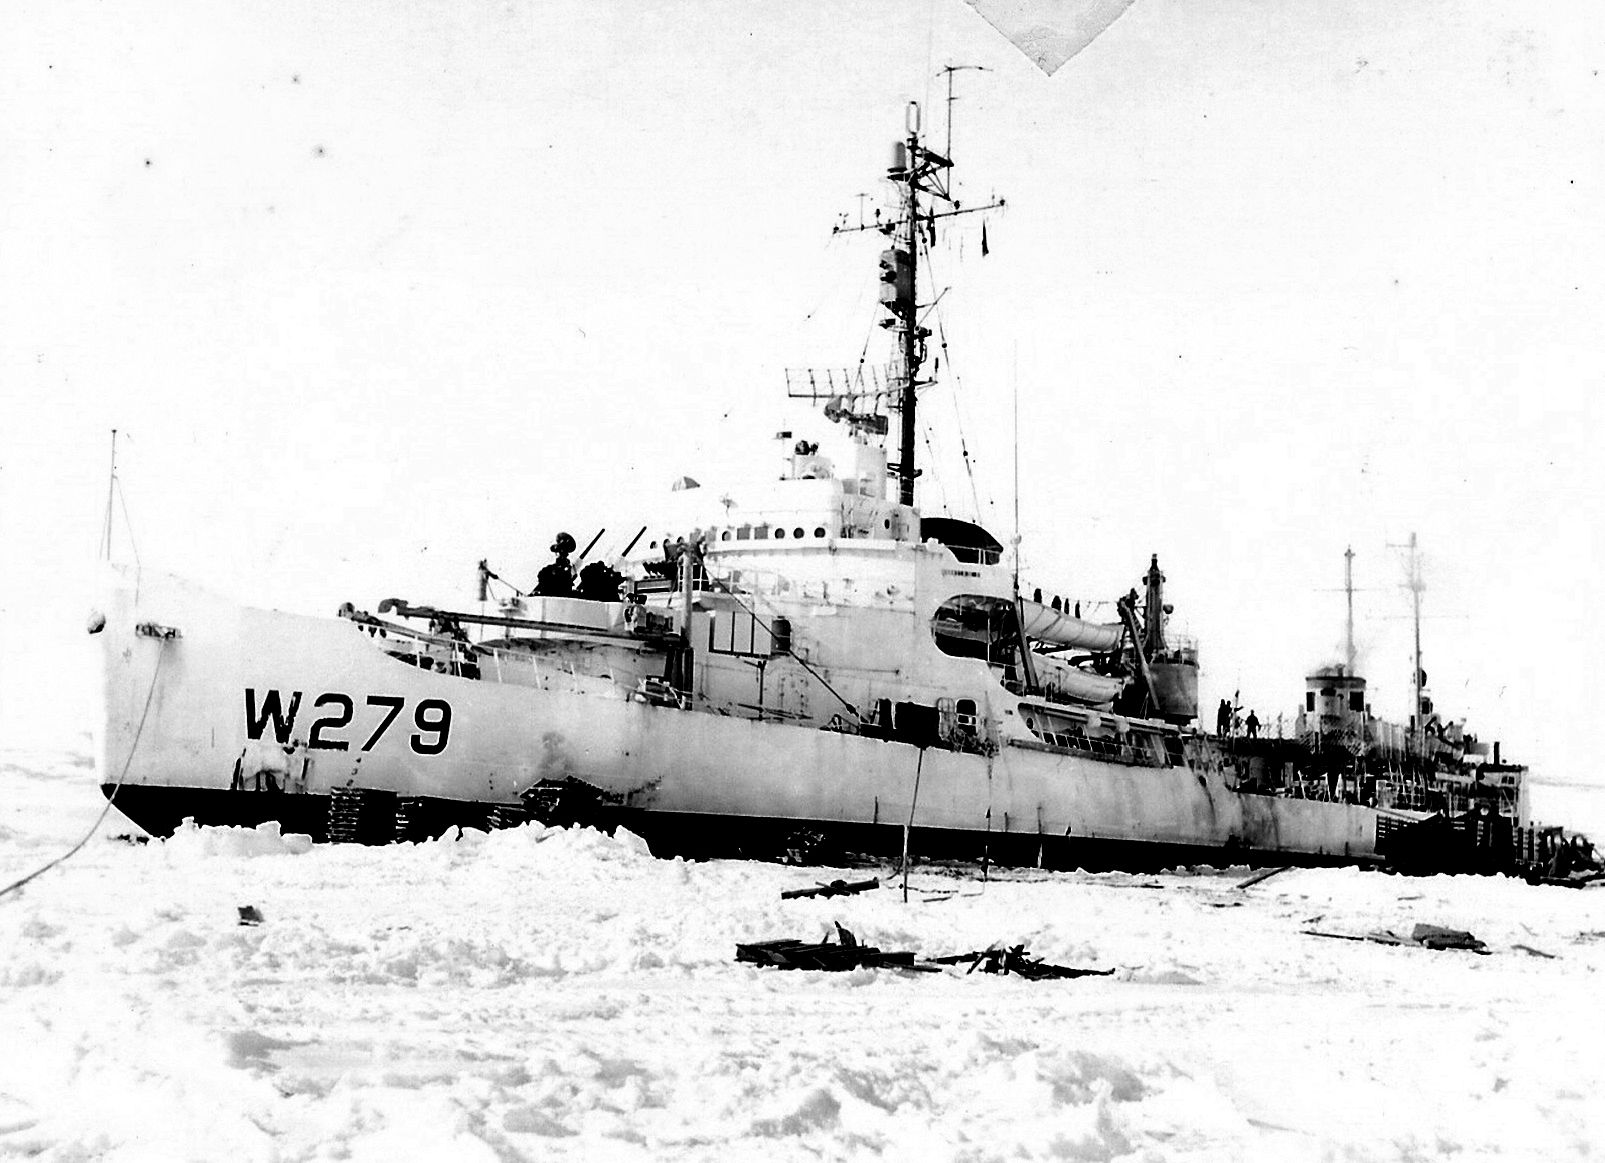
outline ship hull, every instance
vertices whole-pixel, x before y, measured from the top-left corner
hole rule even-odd
[[[1376,863],[1373,858],[1232,844],[1218,845],[917,826],[910,833],[910,852],[915,859],[1063,870],[1154,872],[1186,866],[1333,866]],[[902,849],[903,825],[881,824],[603,807],[575,822],[610,830],[621,826],[644,838],[655,856],[694,859],[787,859],[822,864],[877,858],[897,859]],[[330,840],[331,797],[314,793],[250,799],[215,789],[173,786],[143,787],[125,785],[116,795],[115,805],[143,829],[157,836],[168,836],[187,820],[208,826],[252,827],[275,820],[285,833],[304,833],[321,843]],[[448,833],[454,827],[497,828],[492,805],[455,801],[427,804],[422,824],[405,837],[374,829],[369,843],[407,838],[419,840]],[[110,797],[115,786],[107,783],[101,790]]]
[[[605,680],[558,671],[519,686],[426,670],[389,656],[370,626],[239,607],[171,579],[146,575],[113,588],[102,633],[107,711],[99,757],[102,786],[138,825],[163,835],[188,816],[203,824],[256,824],[270,819],[320,838],[330,835],[335,801],[361,799],[369,816],[390,811],[399,823],[364,822],[364,837],[420,836],[454,825],[485,826],[515,818],[537,789],[556,789],[580,822],[619,823],[641,833],[660,854],[766,856],[778,851],[893,853],[901,850],[906,826],[912,852],[1028,865],[1149,868],[1178,863],[1376,863],[1377,812],[1369,807],[1239,793],[1217,763],[1134,766],[1007,741],[990,754],[966,753],[801,726],[715,715],[634,700]]]

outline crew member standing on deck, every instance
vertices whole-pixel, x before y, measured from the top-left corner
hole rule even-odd
[[[570,534],[563,532],[558,534],[551,548],[552,552],[557,555],[556,560],[539,571],[534,594],[541,596],[569,596],[573,591],[574,570],[568,556],[576,547],[576,542]]]
[[[1217,735],[1222,738],[1226,737],[1230,728],[1232,714],[1230,706],[1225,699],[1221,699],[1217,712]]]
[[[1256,739],[1260,722],[1252,709],[1251,709],[1245,721],[1246,733],[1246,737],[1250,739]]]

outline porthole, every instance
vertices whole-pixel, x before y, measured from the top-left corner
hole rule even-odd
[[[805,533],[804,529],[802,527],[798,527],[793,530],[793,538],[800,539],[804,537]]]
[[[732,535],[730,529],[726,529],[721,532],[720,539],[722,541],[729,541]]]
[[[782,527],[777,527],[774,532],[775,539],[784,539],[786,535],[786,530]]]
[[[817,527],[814,531],[814,536],[817,538],[824,538],[826,534],[826,531],[824,527]]]

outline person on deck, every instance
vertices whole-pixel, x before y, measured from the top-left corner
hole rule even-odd
[[[577,547],[574,538],[565,532],[558,534],[550,550],[557,556],[555,561],[542,568],[537,575],[537,582],[534,593],[539,596],[568,596],[573,592],[574,570],[568,556]]]
[[[1219,704],[1217,711],[1217,735],[1223,738],[1227,736],[1230,729],[1232,714],[1230,706],[1226,700],[1222,699]]]
[[[1246,737],[1250,739],[1256,739],[1260,722],[1252,709],[1251,709],[1245,721]]]

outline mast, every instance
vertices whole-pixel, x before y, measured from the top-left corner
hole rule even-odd
[[[899,214],[892,221],[854,226],[837,225],[832,233],[852,233],[874,229],[886,235],[894,245],[880,255],[881,304],[890,316],[881,325],[897,332],[902,365],[895,406],[900,414],[898,462],[890,466],[899,481],[898,498],[901,505],[914,505],[915,481],[920,474],[916,465],[917,423],[917,390],[921,386],[920,371],[926,357],[925,342],[932,332],[920,324],[917,276],[921,220],[934,232],[936,220],[1005,207],[1004,199],[965,209],[950,194],[950,172],[954,163],[922,144],[919,104],[911,101],[905,108],[905,137],[894,142],[887,176],[900,190]],[[948,203],[949,210],[921,209],[921,193]]]
[[[1164,619],[1167,612],[1163,597],[1164,574],[1159,570],[1156,553],[1151,556],[1150,568],[1144,577],[1146,590],[1145,595],[1143,625],[1143,648],[1147,656],[1151,658],[1164,654],[1168,649],[1164,632]]]
[[[1413,685],[1414,701],[1412,716],[1420,740],[1425,740],[1425,726],[1422,702],[1423,673],[1421,662],[1421,597],[1424,586],[1421,577],[1416,534],[1412,532],[1408,543],[1410,558],[1410,586],[1413,602],[1414,663]]]
[[[916,423],[917,380],[920,362],[920,340],[917,321],[918,229],[918,165],[911,165],[907,173],[907,207],[904,228],[910,295],[899,300],[904,366],[903,384],[900,401],[901,433],[898,470],[900,504],[910,505],[914,502]],[[908,145],[910,160],[919,158],[919,106],[909,103]]]
[[[1347,605],[1346,638],[1346,673],[1351,677],[1355,674],[1356,654],[1354,639],[1354,625],[1352,560],[1355,556],[1351,545],[1345,549],[1345,589]],[[1419,656],[1416,663],[1419,670]]]
[[[1412,532],[1407,543],[1401,546],[1394,543],[1392,547],[1405,549],[1408,553],[1407,566],[1408,573],[1405,585],[1411,592],[1413,612],[1413,671],[1412,680],[1413,702],[1411,716],[1411,743],[1417,747],[1424,746],[1425,730],[1423,707],[1423,696],[1424,676],[1421,663],[1421,598],[1425,587],[1421,574],[1417,535]]]
[[[1034,692],[1040,689],[1031,655],[1030,644],[1025,631],[1019,581],[1019,564],[1021,539],[1019,509],[1019,446],[1018,441],[1019,425],[1017,347],[1016,343],[1011,377],[1013,382],[1013,466],[1014,516],[1012,588],[1016,630],[1019,638],[1019,653],[1027,690]]]
[[[918,241],[920,179],[933,154],[928,155],[920,147],[920,112],[918,104],[910,101],[906,110],[906,161],[899,175],[896,157],[890,174],[903,188],[903,215],[893,238],[903,249],[891,251],[894,295],[889,304],[883,293],[883,302],[893,314],[900,335],[903,360],[902,386],[899,395],[900,443],[897,467],[900,504],[914,504],[914,485],[918,472],[915,465],[917,433],[916,419],[918,374],[922,359],[923,335],[918,324]]]
[[[1013,515],[1014,520],[1013,541],[1013,586],[1015,601],[1019,602],[1020,547],[1022,538],[1020,516],[1019,467],[1019,409],[1018,386],[1018,345],[1016,341],[1011,369],[1013,416]]]

